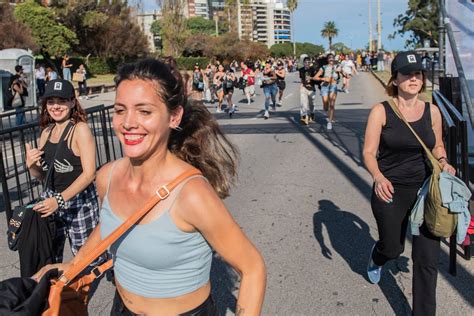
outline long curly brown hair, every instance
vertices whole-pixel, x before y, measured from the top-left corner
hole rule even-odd
[[[74,124],[81,122],[87,122],[87,115],[85,111],[80,104],[78,100],[74,97],[71,102],[75,103],[71,109],[70,118]],[[41,101],[41,111],[39,120],[39,124],[42,131],[51,124],[55,122],[50,116],[47,110],[47,100],[46,98]]]
[[[180,126],[182,131],[173,130],[168,141],[168,149],[178,157],[200,170],[221,198],[228,196],[230,188],[237,174],[238,151],[223,133],[214,117],[201,102],[188,102],[186,86],[174,59],[169,57],[162,59],[146,59],[133,63],[124,65],[119,71],[115,79],[116,89],[123,80],[133,80],[137,79],[155,82],[159,96],[167,106],[168,112],[173,113],[182,105],[184,112]]]

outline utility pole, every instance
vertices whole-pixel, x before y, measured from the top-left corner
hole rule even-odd
[[[444,43],[445,35],[444,17],[442,9],[444,6],[444,0],[439,0],[438,3],[439,9],[438,7],[439,15],[438,36],[439,36],[438,40],[439,52],[439,68],[440,76],[444,76],[445,72],[445,49],[444,51],[445,45]]]
[[[377,48],[378,50],[382,49],[382,36],[381,32],[382,32],[381,13],[381,0],[377,0],[377,31],[378,35],[377,42]]]
[[[373,51],[372,42],[372,26],[371,9],[371,0],[368,0],[368,18],[369,36],[369,52]]]
[[[213,14],[213,16],[215,23],[215,32],[216,38],[219,34],[218,29],[218,17],[215,11]]]

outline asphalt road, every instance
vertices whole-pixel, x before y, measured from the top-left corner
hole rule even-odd
[[[299,89],[297,74],[291,74],[287,80],[287,89],[283,104],[267,121],[262,118],[263,98],[261,89],[257,89],[258,96],[253,104],[240,103],[239,111],[231,118],[225,113],[216,115],[223,129],[240,150],[239,180],[230,197],[224,201],[241,227],[263,254],[268,268],[268,282],[263,315],[411,315],[411,242],[407,240],[405,253],[397,260],[386,264],[380,285],[370,285],[365,276],[365,269],[371,246],[377,238],[377,230],[370,206],[371,179],[361,161],[364,128],[369,110],[373,104],[385,98],[382,87],[370,74],[363,73],[353,78],[350,94],[339,93],[336,109],[336,122],[332,131],[327,131],[325,117],[320,110],[315,123],[304,127],[299,122]],[[448,274],[448,247],[443,243],[438,284],[438,315],[474,315],[474,261],[459,260],[457,278]],[[214,294],[218,302],[221,315],[234,315],[239,276],[216,255],[213,265],[212,281]],[[90,304],[90,315],[108,315],[114,291],[110,282],[103,279]],[[17,254],[9,251],[6,245],[6,237],[0,240],[0,279],[17,276],[19,271]],[[113,102],[113,92],[83,101],[86,106]],[[240,91],[236,91],[234,100],[245,100]],[[316,99],[317,108],[322,109],[319,94]],[[5,226],[5,217],[0,215],[0,225]]]

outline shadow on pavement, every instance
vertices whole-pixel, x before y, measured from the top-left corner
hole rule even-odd
[[[366,268],[370,247],[374,244],[375,240],[371,237],[369,226],[361,219],[353,213],[342,210],[330,200],[319,200],[319,210],[313,215],[314,235],[321,248],[321,254],[327,259],[331,261],[334,255],[331,250],[333,250],[345,260],[353,272],[358,274],[369,282],[366,275]],[[411,310],[410,305],[403,292],[398,285],[394,276],[401,271],[406,271],[408,258],[402,257],[400,259],[385,266],[381,281],[379,285],[382,292],[396,315],[407,315],[411,314]],[[322,233],[325,226],[329,237],[330,247],[326,244]],[[378,298],[373,298],[372,301],[376,302]]]
[[[219,315],[226,315],[228,309],[235,314],[236,311],[237,299],[234,293],[239,288],[239,275],[234,271],[232,267],[216,254],[214,254],[211,270],[211,279],[212,295],[218,307]]]

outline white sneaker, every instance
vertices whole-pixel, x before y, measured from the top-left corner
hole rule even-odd
[[[264,117],[263,115],[264,119],[268,119],[269,118],[269,114],[268,110],[265,110]]]
[[[333,123],[329,122],[327,124],[327,130],[332,130],[332,124]]]

